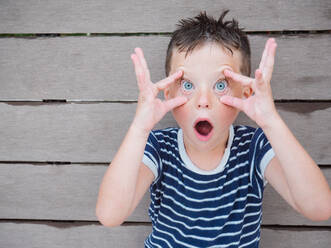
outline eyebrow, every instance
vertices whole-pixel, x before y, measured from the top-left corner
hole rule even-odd
[[[222,72],[221,75],[218,76],[216,82],[220,81],[221,80],[226,80],[226,78]],[[187,80],[191,82],[194,81],[188,78],[188,77],[183,74],[184,75],[180,78],[183,80]]]
[[[180,78],[186,80],[191,81],[188,77],[184,76],[184,73],[183,76]]]

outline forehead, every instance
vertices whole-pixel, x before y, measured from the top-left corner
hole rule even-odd
[[[190,54],[189,52],[185,58],[186,52],[187,51],[179,52],[177,48],[174,49],[172,54],[170,74],[180,69],[184,71],[184,74],[205,73],[216,73],[222,72],[225,68],[230,69],[236,72],[240,72],[241,62],[242,59],[241,54],[237,49],[232,49],[233,53],[226,48],[219,44],[213,43],[207,43],[198,47],[196,47]]]

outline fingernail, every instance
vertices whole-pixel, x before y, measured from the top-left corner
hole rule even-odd
[[[176,78],[180,76],[181,75],[181,71],[177,71],[173,74],[171,75],[175,78]]]
[[[225,72],[223,73],[230,74],[231,74],[231,71],[227,69],[223,71]]]

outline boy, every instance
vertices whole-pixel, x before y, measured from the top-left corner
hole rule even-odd
[[[331,193],[327,182],[317,165],[300,145],[277,113],[272,97],[270,83],[273,68],[276,44],[274,39],[269,39],[266,44],[259,67],[255,72],[255,78],[250,78],[250,51],[248,39],[235,20],[224,22],[225,11],[217,21],[203,13],[192,19],[181,20],[179,27],[173,34],[167,51],[166,66],[167,78],[155,84],[151,83],[148,68],[141,49],[137,48],[132,56],[140,93],[135,117],[123,142],[106,173],[101,184],[96,212],[99,220],[106,226],[120,225],[133,211],[149,187],[151,194],[151,203],[149,212],[154,230],[145,241],[145,247],[258,247],[260,238],[261,210],[264,185],[268,181],[294,209],[311,220],[327,220],[331,214]],[[180,128],[169,128],[161,130],[150,131],[170,109]],[[260,128],[232,125],[240,110],[245,112]],[[164,91],[165,101],[158,100],[157,95],[160,90]]]

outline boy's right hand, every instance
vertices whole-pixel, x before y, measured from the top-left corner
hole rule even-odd
[[[139,91],[138,104],[135,117],[133,123],[134,126],[139,129],[147,136],[154,126],[156,124],[161,120],[166,113],[174,108],[179,106],[183,104],[188,100],[184,97],[177,97],[169,100],[163,101],[157,97],[160,90],[165,90],[170,84],[174,82],[182,76],[182,71],[179,71],[160,81],[155,84],[151,82],[150,77],[150,73],[145,59],[141,48],[135,48],[135,53],[130,55],[134,65]]]

